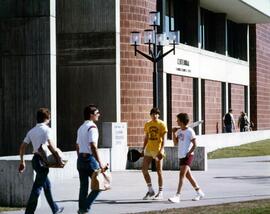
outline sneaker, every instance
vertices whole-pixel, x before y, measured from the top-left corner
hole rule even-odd
[[[163,200],[163,192],[158,192],[158,194],[152,199],[155,200]]]
[[[79,214],[88,214],[88,212],[87,211],[79,210],[76,212]]]
[[[143,200],[148,200],[153,199],[153,198],[155,194],[154,192],[147,192],[145,196],[144,195]]]
[[[197,190],[199,191],[196,191],[196,196],[191,200],[196,201],[197,201],[203,198],[205,195],[201,190]]]
[[[175,195],[175,196],[168,199],[168,201],[169,201],[173,203],[179,203],[180,201],[180,195],[178,196],[179,195]]]
[[[57,211],[56,210],[55,214],[62,213],[64,209],[64,207],[59,207]]]

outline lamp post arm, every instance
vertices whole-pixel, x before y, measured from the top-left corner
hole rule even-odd
[[[173,51],[175,51],[175,47],[172,48],[172,49],[161,55],[160,55],[156,58],[156,62],[160,61],[161,59]]]
[[[155,58],[156,58],[156,62],[158,62],[157,59],[159,58],[161,51],[159,50]]]
[[[153,62],[156,60],[152,57],[137,49],[135,51],[149,60]]]

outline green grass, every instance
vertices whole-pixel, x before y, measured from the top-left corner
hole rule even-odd
[[[270,155],[270,139],[265,140],[243,145],[233,147],[229,147],[221,149],[208,153],[208,159],[228,158],[236,157],[240,157],[259,156]]]
[[[266,199],[262,200],[258,200],[242,202],[232,203],[222,204],[218,205],[202,206],[186,208],[178,208],[163,210],[164,211],[159,211],[143,212],[146,214],[199,214],[269,214],[270,212],[270,199]]]
[[[6,211],[4,212],[9,211],[13,211],[20,210],[23,208],[20,207],[16,208],[18,207],[13,208],[9,207],[0,207],[0,213]]]

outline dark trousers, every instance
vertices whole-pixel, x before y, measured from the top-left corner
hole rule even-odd
[[[92,175],[94,171],[95,170],[99,168],[98,162],[96,160],[91,154],[87,155],[79,154],[77,162],[77,167],[79,174],[80,182],[79,201],[79,210],[83,212],[87,212],[90,210],[91,206],[97,197],[101,191],[93,190],[88,195],[89,186],[89,177],[91,178]]]
[[[232,133],[232,125],[225,125],[225,129],[226,133]]]
[[[55,212],[59,209],[57,205],[53,200],[51,190],[51,184],[48,178],[49,169],[42,164],[42,161],[40,156],[35,154],[32,160],[32,166],[36,173],[36,175],[34,183],[32,189],[27,205],[25,212],[25,214],[32,214],[35,212],[38,201],[39,196],[42,190],[43,187],[45,195],[45,196],[50,207],[52,211],[52,213],[57,213]]]

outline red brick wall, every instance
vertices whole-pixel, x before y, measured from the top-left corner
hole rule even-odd
[[[233,111],[234,118],[236,123],[236,130],[239,131],[238,127],[237,126],[238,119],[241,111],[245,111],[244,104],[244,86],[241,85],[231,84],[231,107]]]
[[[191,123],[193,120],[193,78],[192,78],[181,76],[172,75],[172,84],[171,82],[172,88],[172,126],[176,126],[177,125],[176,120],[176,115],[182,112],[188,113]]]
[[[221,89],[221,82],[206,80],[205,81],[205,130],[205,134],[211,134],[219,132],[220,134],[222,131],[222,118],[221,101],[222,103],[221,96],[222,98]]]
[[[134,47],[129,45],[130,32],[135,31],[143,32],[144,29],[148,29],[151,27],[148,25],[149,11],[156,11],[156,0],[135,0],[131,1],[127,0],[120,0],[120,32],[121,60],[120,58],[121,68],[121,121],[128,123],[128,146],[142,146],[144,133],[143,131],[144,123],[150,119],[149,112],[153,105],[153,92],[152,77],[153,67],[151,62],[139,55],[135,57],[134,52]],[[147,47],[141,46],[138,48],[143,51],[147,51]]]
[[[256,69],[257,83],[256,81],[257,91],[257,129],[259,130],[270,129],[270,24],[260,24],[256,26],[256,43],[257,41],[256,50],[257,53],[256,58],[257,64]]]

